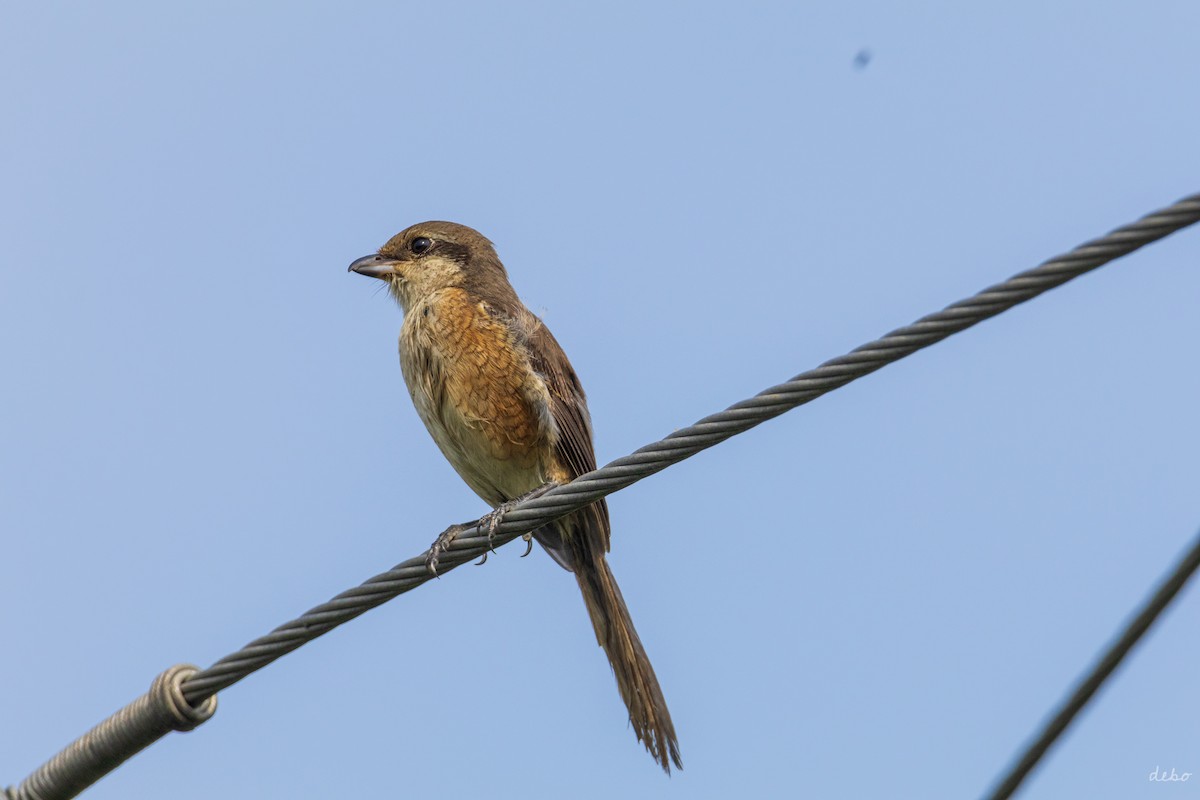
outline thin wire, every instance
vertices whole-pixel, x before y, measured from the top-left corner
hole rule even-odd
[[[494,546],[498,546],[798,406],[816,398],[1130,252],[1200,220],[1200,197],[1198,193],[1112,232],[913,323],[736,404],[536,498],[523,502],[505,515],[495,532]],[[335,627],[429,580],[425,552],[314,608],[188,679],[183,686],[184,696],[192,703],[200,702]],[[444,573],[488,551],[487,535],[476,528],[461,535],[439,559],[439,573]]]
[[[1177,595],[1200,566],[1200,534],[1198,534],[1189,549],[1178,561],[1170,574],[1081,681],[1055,714],[1045,722],[1037,736],[997,783],[995,789],[986,796],[987,800],[1006,800],[1013,795],[1021,784],[1104,683]]]

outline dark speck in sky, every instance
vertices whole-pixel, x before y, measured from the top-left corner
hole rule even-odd
[[[859,51],[854,58],[853,64],[856,69],[865,69],[872,59],[872,54],[870,50],[864,48]]]

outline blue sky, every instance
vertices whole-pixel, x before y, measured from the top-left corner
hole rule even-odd
[[[523,299],[552,326],[588,388],[601,463],[1200,188],[1196,3],[443,4],[218,4],[9,4],[0,38],[0,209],[6,257],[0,272],[0,534],[3,540],[0,783],[13,783],[179,661],[208,664],[301,611],[423,549],[445,525],[486,511],[441,458],[405,397],[394,347],[401,313],[384,293],[344,268],[414,221],[447,218],[477,227],[495,242]],[[1198,528],[1200,230],[1188,230],[613,496],[613,565],[674,714],[686,769],[668,780],[636,743],[573,581],[541,554],[520,561],[518,544],[372,612],[222,693],[216,718],[192,734],[169,736],[93,788],[87,797],[974,797],[982,792]],[[1159,798],[1174,789],[1146,781],[1156,766],[1200,773],[1199,594],[1188,590],[1029,783],[1024,797]]]

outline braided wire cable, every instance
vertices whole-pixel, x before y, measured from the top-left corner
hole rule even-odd
[[[507,542],[789,410],[810,401],[1143,246],[1200,221],[1200,194],[1196,194],[1031,269],[760,393],[535,498],[522,501],[504,514],[490,542],[488,532],[477,526],[461,534],[439,558],[439,573],[444,573]],[[174,667],[156,681],[156,687],[171,675],[173,715],[188,715],[188,725],[165,724],[158,699],[163,691],[156,688],[119,711],[65,749],[17,787],[0,790],[6,800],[58,800],[72,797],[170,730],[187,730],[211,716],[216,694],[312,639],[431,579],[425,551],[314,608],[197,673]]]
[[[1178,558],[1173,569],[1122,630],[1062,704],[1054,715],[1046,720],[1026,748],[997,782],[995,788],[986,796],[986,800],[1006,800],[1011,797],[1060,736],[1174,599],[1200,567],[1200,533],[1197,533],[1185,554]]]
[[[1200,194],[1195,194],[1105,235],[882,337],[674,433],[507,511],[494,532],[493,546],[499,546],[744,431],[855,380],[1180,229],[1200,220]],[[183,685],[184,696],[194,705],[335,627],[431,579],[426,563],[428,550],[314,608],[196,674]],[[489,551],[488,534],[477,527],[461,535],[438,560],[441,574]]]

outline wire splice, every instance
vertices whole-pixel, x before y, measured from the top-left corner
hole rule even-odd
[[[66,800],[74,797],[137,753],[171,731],[190,731],[210,718],[216,711],[217,701],[215,695],[193,705],[184,698],[182,687],[185,680],[199,671],[194,665],[181,664],[169,668],[154,679],[149,691],[101,722],[43,765],[17,786],[6,790],[5,800]]]

